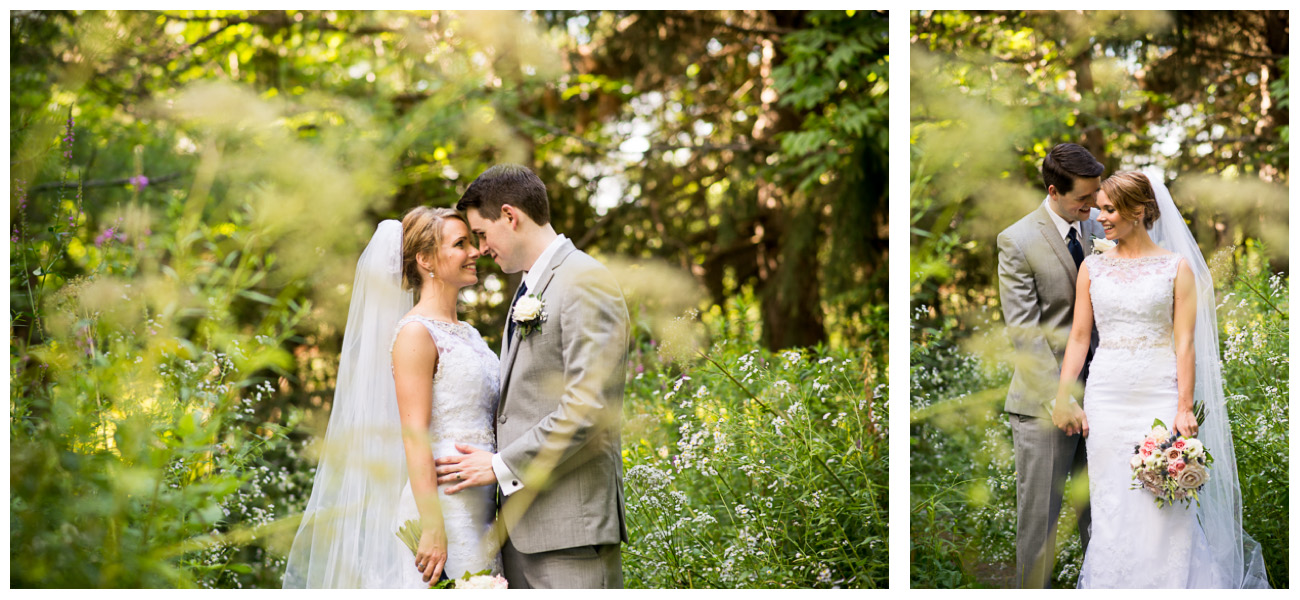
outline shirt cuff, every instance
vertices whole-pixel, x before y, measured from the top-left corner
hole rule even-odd
[[[492,457],[492,465],[499,486],[503,495],[508,496],[522,488],[523,484],[515,474],[505,465],[504,461],[499,453],[494,453]]]

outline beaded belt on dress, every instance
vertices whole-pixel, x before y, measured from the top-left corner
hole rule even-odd
[[[446,431],[434,431],[432,435],[441,440],[451,440],[460,443],[465,443],[489,445],[494,445],[495,441],[493,433],[489,425],[486,429],[457,429]]]
[[[1130,350],[1164,348],[1173,346],[1171,334],[1161,336],[1104,336],[1100,338],[1098,349],[1121,349]]]

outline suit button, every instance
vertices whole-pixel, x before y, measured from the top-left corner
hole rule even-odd
[[[499,423],[503,424],[506,423],[507,419],[505,415],[501,415],[499,418]]]
[[[520,485],[520,484],[517,480],[513,480],[515,481],[512,481],[512,486],[515,487],[519,487]]]

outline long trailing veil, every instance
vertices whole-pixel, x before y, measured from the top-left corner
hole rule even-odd
[[[1221,569],[1229,586],[1239,588],[1269,588],[1260,545],[1242,529],[1242,503],[1231,430],[1226,409],[1219,351],[1215,292],[1210,270],[1196,242],[1160,176],[1147,174],[1153,189],[1160,216],[1152,226],[1151,237],[1160,246],[1185,257],[1195,277],[1197,310],[1194,334],[1195,362],[1194,404],[1203,412],[1198,437],[1214,457],[1209,479],[1199,496],[1198,518],[1205,532],[1215,567]]]
[[[402,223],[387,219],[378,225],[376,232],[358,260],[331,413],[310,499],[288,556],[284,582],[285,588],[343,588],[390,587],[400,580],[400,568],[411,568],[409,552],[393,532],[392,522],[407,475],[390,353],[395,324],[413,307],[412,294],[401,289]]]

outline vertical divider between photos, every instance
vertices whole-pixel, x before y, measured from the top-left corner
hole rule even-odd
[[[901,590],[910,588],[909,561],[910,549],[909,502],[909,430],[910,414],[909,369],[910,345],[908,319],[910,313],[909,166],[910,97],[909,10],[891,10],[889,16],[890,81],[889,98],[889,211],[889,259],[888,322],[890,425],[889,445],[890,463],[889,468],[890,488],[889,580],[891,589]]]

